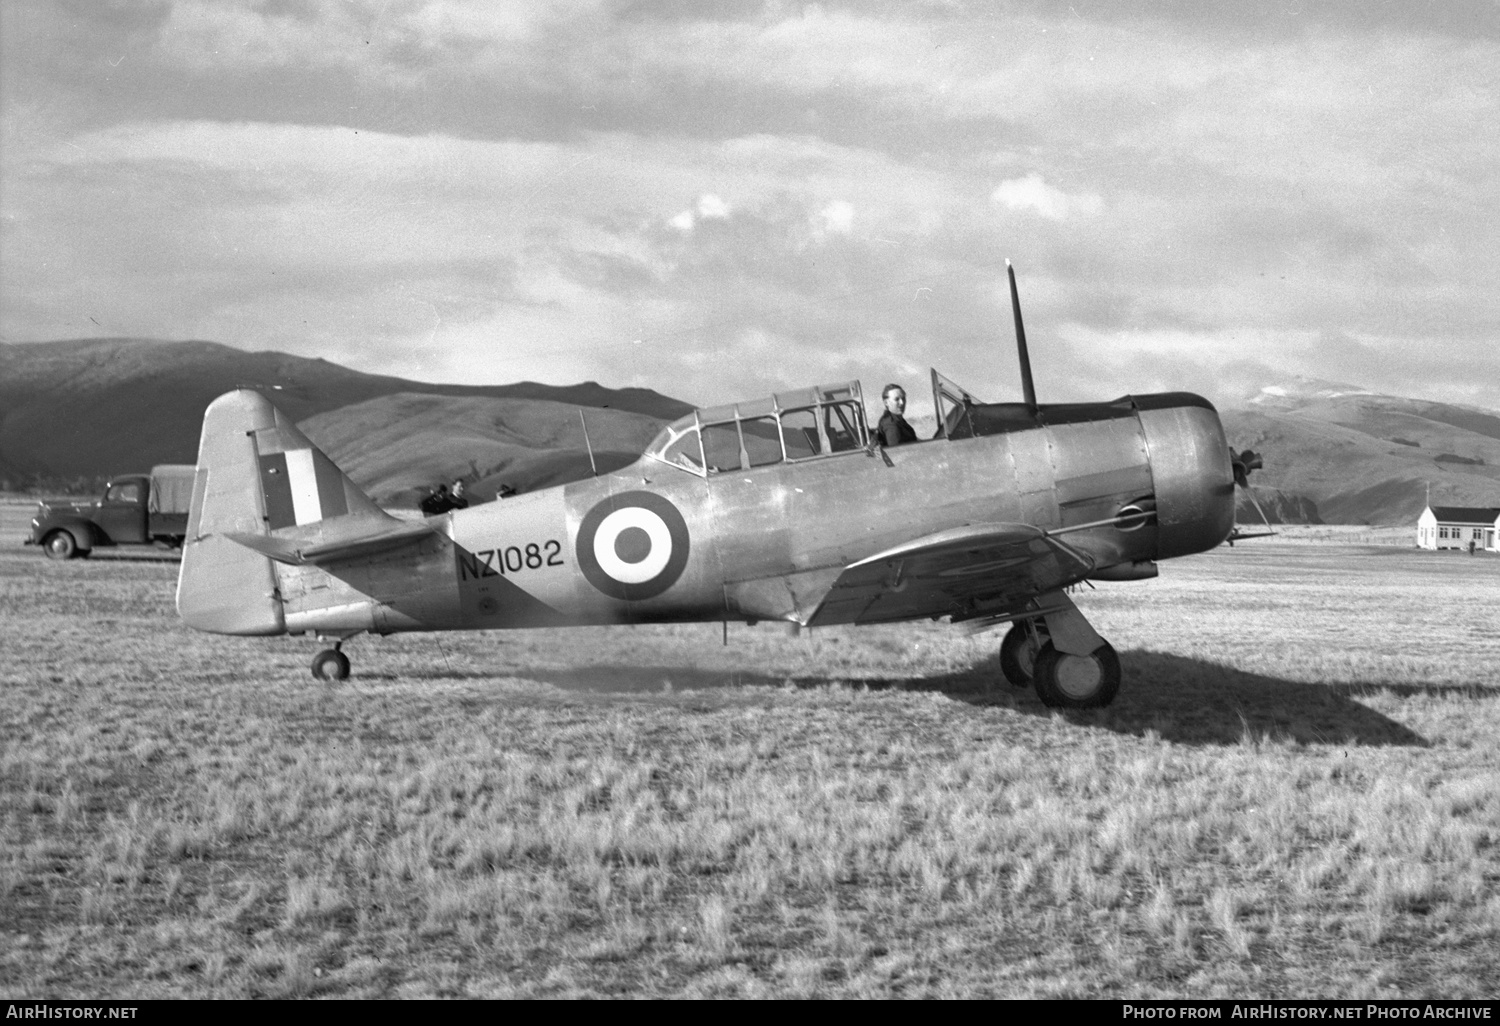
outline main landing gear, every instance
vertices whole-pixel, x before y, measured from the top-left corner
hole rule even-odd
[[[1024,688],[1032,685],[1035,661],[1043,645],[1050,640],[1045,621],[1038,618],[1016,620],[1002,642],[999,655],[1000,668],[1006,679],[1015,687]]]
[[[311,671],[314,678],[323,681],[343,681],[349,677],[351,668],[350,660],[341,650],[341,645],[355,635],[348,635],[335,641],[333,648],[320,651],[314,657],[311,664]]]
[[[1122,677],[1120,662],[1116,651],[1089,627],[1075,607],[1050,617],[1039,617],[1016,621],[1002,643],[1000,651],[1000,667],[1007,680],[1019,687],[1033,685],[1040,700],[1049,707],[1075,709],[1101,708],[1111,703],[1118,692]],[[1064,620],[1058,629],[1068,631],[1067,647],[1076,651],[1066,652],[1056,647],[1049,620]],[[1081,655],[1077,649],[1093,649]]]
[[[1039,699],[1049,707],[1081,709],[1105,707],[1114,699],[1121,682],[1121,670],[1119,658],[1113,647],[1106,642],[1088,655],[1077,655],[1060,652],[1049,641],[1037,656],[1034,667],[1034,683]]]

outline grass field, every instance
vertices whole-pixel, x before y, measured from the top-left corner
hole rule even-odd
[[[233,640],[189,633],[172,613],[175,564],[127,560],[52,563],[19,544],[9,519],[0,525],[0,989],[9,998],[109,996],[1202,996],[1497,997],[1500,981],[1500,560],[1383,547],[1252,542],[1164,565],[1162,579],[1081,592],[1078,603],[1121,652],[1126,681],[1112,708],[1060,715],[996,679],[997,633],[972,637],[938,624],[803,634],[717,625],[362,638],[350,644],[356,677],[336,687],[312,681],[310,639]]]

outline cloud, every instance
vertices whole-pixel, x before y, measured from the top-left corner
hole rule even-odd
[[[698,200],[694,207],[680,212],[667,222],[670,226],[681,231],[692,231],[700,220],[721,220],[729,217],[730,208],[719,196],[712,194],[703,194]]]
[[[1103,208],[1103,201],[1097,194],[1089,193],[1068,194],[1046,183],[1040,174],[1033,173],[1023,178],[1003,180],[990,196],[992,202],[1017,211],[1030,210],[1046,218],[1062,221],[1074,214],[1090,215],[1099,213]]]
[[[879,315],[882,297],[907,296],[905,257],[893,260],[889,244],[843,243],[833,254],[809,249],[817,231],[850,227],[855,202],[825,198],[847,189],[886,208],[907,194],[899,166],[883,173],[880,158],[801,141],[701,146],[599,135],[564,144],[403,136],[339,127],[197,122],[129,123],[69,137],[33,154],[16,176],[26,209],[67,215],[19,217],[6,241],[45,258],[7,273],[6,293],[36,297],[43,305],[4,303],[5,332],[45,337],[100,333],[210,338],[251,349],[276,348],[340,359],[362,368],[440,380],[600,380],[665,387],[662,376],[690,350],[721,354],[693,374],[673,370],[671,390],[700,401],[730,400],[759,391],[838,377],[876,352],[872,338],[891,336],[896,319]],[[708,179],[733,188],[698,191],[692,206],[670,220],[652,208]],[[765,339],[796,340],[797,358],[765,359]],[[796,190],[780,169],[799,166],[810,180]],[[124,252],[135,254],[127,278],[113,270]],[[597,201],[584,208],[575,200],[579,188],[591,189]],[[46,316],[46,308],[67,311],[76,321]]]
[[[218,71],[284,67],[359,68],[376,75],[393,74],[415,85],[411,72],[458,65],[481,66],[535,43],[541,36],[600,14],[597,4],[572,0],[548,3],[543,0],[488,0],[482,3],[441,0],[394,4],[386,0],[341,0],[335,3],[290,3],[249,6],[237,0],[196,0],[174,4],[155,32],[154,51],[160,59],[183,67]]]
[[[729,216],[729,207],[718,195],[706,194],[697,201],[697,213],[700,219],[723,219]]]
[[[818,216],[822,229],[826,232],[841,234],[849,234],[852,228],[855,211],[854,204],[844,200],[834,200],[821,209]]]
[[[17,341],[90,333],[199,335],[246,346],[322,347],[368,369],[404,372],[402,346],[423,345],[423,364],[504,381],[515,374],[648,377],[652,339],[671,340],[660,364],[703,369],[673,376],[690,399],[734,398],[738,384],[842,371],[860,363],[879,379],[933,363],[985,395],[1014,394],[1012,374],[989,356],[1007,313],[1000,258],[1015,257],[1033,346],[1053,394],[1088,398],[1161,382],[1212,393],[1221,358],[1274,360],[1316,377],[1361,380],[1344,366],[1357,361],[1388,381],[1409,366],[1423,388],[1496,393],[1500,258],[1491,238],[1500,213],[1494,4],[1463,8],[1476,18],[1410,5],[1369,13],[1353,2],[1275,19],[1167,0],[1098,10],[1058,1],[1011,10],[928,4],[788,5],[420,0],[298,0],[90,5],[17,0],[2,5],[0,334]],[[1367,355],[1338,342],[1334,328],[1373,342]],[[618,339],[647,342],[616,360]]]

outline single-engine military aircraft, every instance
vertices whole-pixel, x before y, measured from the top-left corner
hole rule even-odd
[[[1013,622],[1001,648],[1001,669],[1014,684],[1031,683],[1050,707],[1106,706],[1121,684],[1119,658],[1069,598],[1068,588],[1086,581],[1154,578],[1159,560],[1211,549],[1226,539],[1234,523],[1234,485],[1259,459],[1230,451],[1215,407],[1192,393],[1160,393],[1078,405],[1036,402],[1012,269],[1010,283],[1025,401],[987,404],[935,371],[930,376],[939,423],[936,438],[885,450],[871,437],[859,382],[818,386],[694,412],[665,427],[636,463],[615,472],[420,520],[403,520],[384,512],[262,395],[245,389],[224,394],[205,413],[177,595],[181,619],[199,630],[236,635],[312,634],[335,643],[312,659],[314,677],[343,680],[351,668],[341,644],[361,633],[704,621],[784,621],[807,627],[942,618],[980,628]]]

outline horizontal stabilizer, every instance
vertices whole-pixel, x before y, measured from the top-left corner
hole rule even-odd
[[[319,566],[369,556],[404,547],[435,535],[435,530],[424,522],[405,522],[384,517],[366,519],[367,530],[361,531],[345,531],[338,537],[303,537],[286,532],[275,535],[262,535],[227,531],[225,537],[283,564]]]

